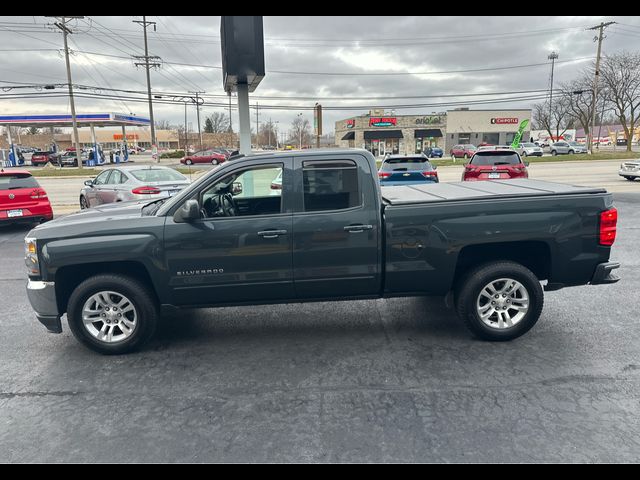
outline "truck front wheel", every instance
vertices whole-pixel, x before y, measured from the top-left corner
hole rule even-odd
[[[492,341],[507,341],[521,336],[534,326],[540,316],[543,307],[544,297],[542,288],[538,279],[531,271],[522,265],[511,261],[500,261],[479,266],[465,275],[456,293],[456,309],[458,315],[473,334],[482,339]]]
[[[118,274],[101,274],[89,278],[78,285],[69,298],[67,313],[69,327],[76,338],[87,347],[102,354],[120,354],[133,351],[149,339],[155,330],[158,315],[156,303],[153,296],[144,284],[130,277]]]

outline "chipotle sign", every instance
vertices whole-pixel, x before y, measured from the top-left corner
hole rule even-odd
[[[518,118],[514,117],[499,117],[495,118],[491,118],[490,121],[491,124],[495,124],[499,125],[506,124],[518,124]]]

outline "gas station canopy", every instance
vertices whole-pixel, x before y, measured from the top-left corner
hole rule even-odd
[[[132,126],[139,127],[150,126],[150,119],[127,114],[109,113],[93,113],[91,114],[76,114],[76,120],[79,127],[85,127],[92,126],[96,127],[117,126]],[[21,115],[17,114],[10,115],[0,115],[0,125],[13,125],[23,127],[28,127],[39,125],[49,127],[72,127],[72,118],[70,114]]]

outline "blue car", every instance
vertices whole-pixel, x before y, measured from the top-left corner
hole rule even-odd
[[[423,152],[427,157],[432,158],[442,158],[443,156],[443,151],[441,148],[437,147],[426,147]]]
[[[431,183],[439,183],[438,173],[437,175],[436,167],[431,164],[426,156],[422,155],[404,156],[406,155],[390,155],[385,158],[382,163],[378,172],[378,175],[381,186],[390,186],[407,185]]]

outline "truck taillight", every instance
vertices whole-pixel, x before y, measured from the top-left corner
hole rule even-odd
[[[158,194],[162,192],[159,188],[151,186],[140,186],[142,187],[137,187],[133,189],[132,188],[132,193],[135,194]]]
[[[616,237],[618,214],[616,208],[610,209],[600,213],[599,241],[600,245],[607,246],[612,246]]]

